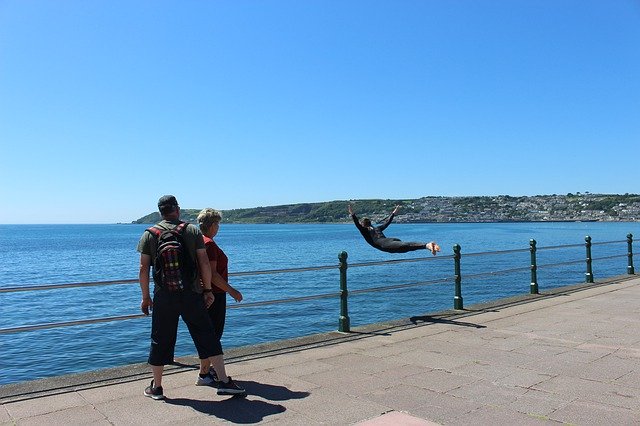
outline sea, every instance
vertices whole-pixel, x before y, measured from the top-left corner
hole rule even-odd
[[[434,258],[427,250],[403,254],[383,253],[368,246],[352,224],[222,224],[216,240],[229,257],[230,283],[243,293],[244,300],[238,303],[229,298],[226,324],[222,342],[224,349],[337,330],[340,316],[340,291],[339,253],[347,252],[347,285],[351,293],[348,302],[351,327],[427,314],[453,308],[454,288],[453,245],[461,246],[462,297],[464,306],[530,292],[530,240],[535,238],[537,244],[538,282],[540,293],[555,287],[585,282],[586,262],[585,236],[592,238],[593,275],[596,280],[627,274],[627,234],[640,236],[640,222],[538,222],[534,223],[456,223],[392,224],[384,233],[409,241],[437,241],[443,250]],[[147,225],[129,224],[77,225],[0,225],[0,288],[69,283],[79,283],[137,279],[139,260],[136,245]],[[48,377],[143,362],[147,360],[150,342],[150,316],[132,319],[14,333],[0,333],[0,385]],[[14,327],[139,314],[141,296],[138,282],[103,286],[0,293],[0,330]],[[197,352],[185,327],[181,322],[175,356],[193,355]],[[294,298],[292,303],[269,303]],[[634,253],[640,250],[634,242]]]

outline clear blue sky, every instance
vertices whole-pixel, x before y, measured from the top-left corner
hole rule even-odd
[[[0,0],[0,223],[126,223],[153,211],[161,194],[175,194],[183,208],[213,207],[223,209],[362,198],[414,198],[426,196],[565,194],[569,192],[640,193],[640,0],[445,0],[351,1],[347,0],[233,1]]]

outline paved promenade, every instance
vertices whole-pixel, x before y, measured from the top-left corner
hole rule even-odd
[[[340,425],[500,425],[640,425],[640,278],[623,278],[580,288],[566,288],[552,294],[513,299],[460,311],[422,317],[359,329],[349,334],[332,333],[228,351],[228,371],[249,393],[246,398],[216,396],[215,389],[195,386],[195,358],[182,359],[183,365],[171,366],[163,382],[166,401],[154,401],[142,395],[152,376],[145,364],[0,387],[0,423],[5,424],[34,425],[65,424],[244,424],[265,423],[299,425],[319,424]]]

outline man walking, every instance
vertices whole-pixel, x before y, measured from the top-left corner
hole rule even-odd
[[[211,272],[202,233],[197,227],[180,221],[180,208],[174,195],[164,195],[158,202],[158,208],[163,220],[145,231],[140,240],[137,249],[140,254],[139,280],[142,293],[141,310],[147,316],[152,309],[151,344],[148,362],[151,366],[154,378],[144,392],[145,396],[158,400],[164,399],[162,380],[164,365],[173,362],[179,316],[185,322],[193,340],[200,359],[208,358],[219,379],[214,384],[219,395],[242,395],[247,393],[226,374],[221,343],[216,337],[206,309],[214,301],[211,286]],[[150,292],[150,269],[153,265],[154,290],[152,299]]]

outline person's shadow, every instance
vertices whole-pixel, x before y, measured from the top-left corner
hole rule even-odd
[[[277,401],[284,401],[294,399],[300,399],[305,398],[311,394],[305,391],[292,391],[285,387],[281,386],[260,383],[252,381],[242,381],[243,384],[249,395],[256,395],[268,400]]]
[[[226,399],[217,401],[207,400],[198,400],[179,398],[165,399],[166,403],[183,406],[188,406],[200,412],[235,423],[246,424],[262,422],[265,417],[287,411],[282,404],[273,404],[265,401],[252,399],[252,396],[257,396],[270,401],[282,401],[305,398],[309,396],[309,392],[290,391],[287,387],[264,384],[251,381],[238,381],[247,391],[247,397],[232,396]]]
[[[472,323],[452,320],[441,318],[436,318],[429,316],[415,316],[410,318],[410,320],[413,324],[417,324],[419,322],[435,323],[448,324],[468,327],[479,328],[486,328],[486,326]]]

